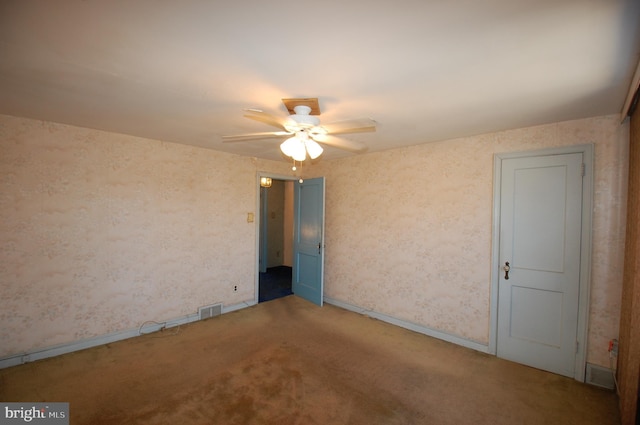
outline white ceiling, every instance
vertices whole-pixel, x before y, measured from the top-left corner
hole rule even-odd
[[[0,113],[59,122],[282,161],[277,139],[223,144],[221,136],[276,129],[243,117],[243,108],[261,108],[286,116],[281,98],[318,97],[322,122],[371,116],[378,122],[378,131],[344,136],[366,144],[369,152],[513,128],[621,112],[640,53],[640,0],[326,0],[322,1],[248,0],[223,1],[187,0],[0,0]],[[322,160],[355,155],[327,146]]]

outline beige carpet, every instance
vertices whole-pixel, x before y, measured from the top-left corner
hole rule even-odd
[[[215,318],[181,327],[175,336],[173,329],[12,368],[0,370],[0,401],[70,402],[71,424],[469,424],[598,424],[619,424],[616,394],[562,377],[516,364],[422,335],[329,305],[319,308],[293,295]]]

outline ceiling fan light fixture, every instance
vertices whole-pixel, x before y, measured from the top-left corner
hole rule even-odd
[[[260,109],[246,109],[246,117],[280,129],[279,131],[253,133],[230,136],[222,136],[223,143],[240,142],[270,138],[287,138],[280,146],[281,151],[295,162],[302,162],[308,157],[313,160],[323,154],[323,148],[319,143],[325,144],[357,153],[365,151],[367,147],[355,141],[345,140],[333,136],[342,134],[376,131],[376,122],[370,118],[363,118],[346,120],[320,125],[320,111],[317,98],[303,98],[299,99],[282,99],[290,115],[284,119],[265,112]]]
[[[315,159],[321,155],[323,151],[323,148],[315,141],[311,139],[307,139],[304,143],[306,150],[309,155],[310,159]]]
[[[304,161],[306,158],[306,151],[304,142],[297,137],[291,137],[283,142],[280,146],[281,151],[286,155],[292,158],[297,161]]]

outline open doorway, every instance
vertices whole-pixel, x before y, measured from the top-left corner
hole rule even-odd
[[[293,239],[294,182],[290,180],[271,179],[271,187],[260,187],[260,206],[259,279],[258,302],[263,302],[287,296],[292,294]]]

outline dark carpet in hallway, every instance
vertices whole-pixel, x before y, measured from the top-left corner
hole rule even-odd
[[[274,267],[268,268],[266,272],[261,272],[259,276],[259,302],[269,301],[292,294],[292,268],[285,266],[278,266]]]

